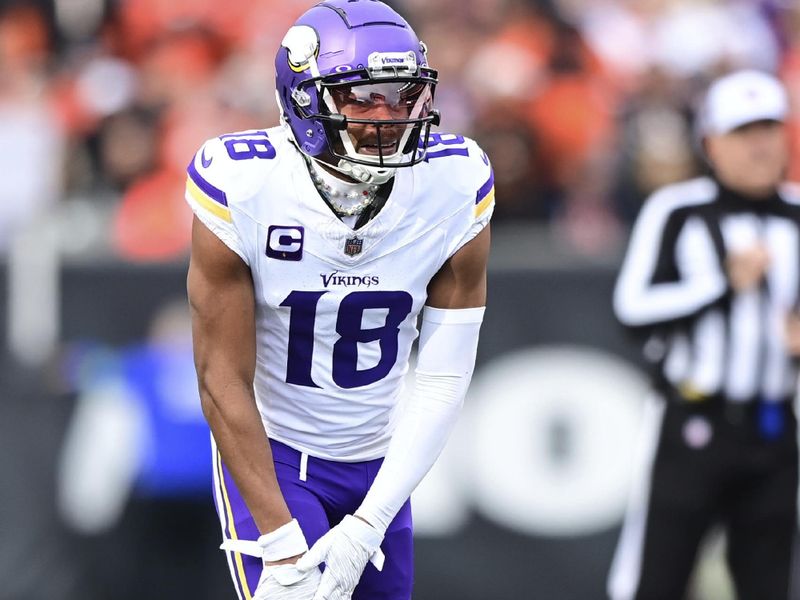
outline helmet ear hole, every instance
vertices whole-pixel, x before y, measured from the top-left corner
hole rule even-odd
[[[317,155],[325,145],[324,140],[327,138],[324,126],[318,123],[313,123],[304,133],[304,137],[297,141],[302,151],[310,155]]]

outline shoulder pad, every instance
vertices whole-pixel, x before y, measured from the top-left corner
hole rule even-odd
[[[267,130],[252,130],[226,134],[207,140],[194,156],[187,169],[187,191],[197,202],[221,218],[230,217],[230,205],[240,199],[249,197],[262,185],[264,178],[270,171],[265,164],[274,164],[280,146],[283,141],[280,128]]]

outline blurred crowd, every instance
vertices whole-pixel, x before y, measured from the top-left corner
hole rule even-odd
[[[711,78],[732,68],[753,67],[781,73],[797,105],[800,101],[800,3],[789,0],[396,0],[390,2],[408,18],[428,47],[431,64],[441,72],[436,101],[443,114],[442,129],[476,137],[493,159],[497,189],[497,222],[537,222],[547,226],[578,251],[592,256],[616,249],[643,200],[655,187],[704,172],[692,125],[699,94]],[[286,29],[314,0],[1,0],[0,5],[0,163],[4,168],[0,193],[0,256],[16,231],[56,213],[68,227],[66,249],[139,261],[169,261],[187,256],[191,218],[183,197],[186,164],[203,140],[224,132],[277,124],[273,74],[274,53]],[[789,176],[800,177],[800,152]]]

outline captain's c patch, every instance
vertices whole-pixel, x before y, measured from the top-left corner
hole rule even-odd
[[[304,236],[304,228],[301,226],[291,226],[271,225],[268,229],[266,249],[266,256],[278,260],[297,261],[301,260],[302,256]]]

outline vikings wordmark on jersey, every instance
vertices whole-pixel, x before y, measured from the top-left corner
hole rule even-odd
[[[411,167],[397,170],[393,189],[383,209],[368,223],[355,232],[332,212],[316,189],[302,155],[289,140],[286,129],[281,127],[222,135],[206,142],[189,165],[186,198],[200,220],[251,267],[257,304],[257,342],[256,397],[269,437],[318,457],[334,460],[361,461],[381,457],[386,451],[412,344],[417,335],[416,319],[425,302],[427,285],[446,260],[487,225],[494,206],[494,183],[491,168],[481,149],[472,140],[452,134],[430,134],[427,159]]]

